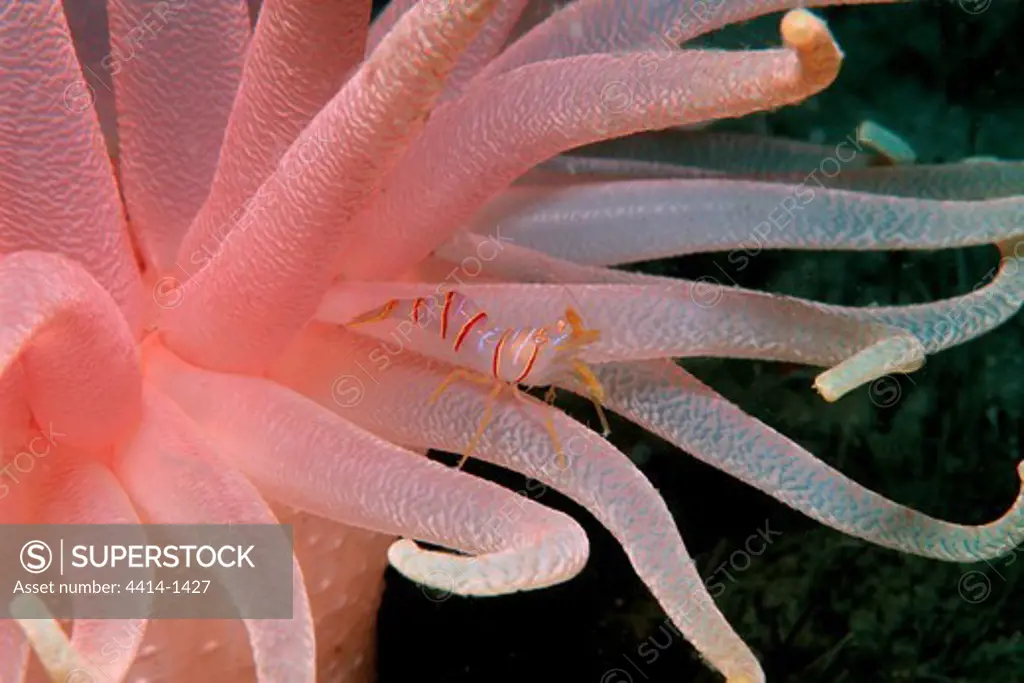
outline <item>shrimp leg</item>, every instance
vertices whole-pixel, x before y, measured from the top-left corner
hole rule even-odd
[[[450,372],[446,378],[432,393],[428,400],[429,405],[435,403],[449,386],[459,379],[463,379],[477,383],[489,385],[496,381],[475,371],[463,368],[456,368]]]

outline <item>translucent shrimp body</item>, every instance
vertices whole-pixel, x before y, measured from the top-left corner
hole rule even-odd
[[[603,388],[591,369],[579,357],[579,349],[599,339],[599,331],[585,329],[579,314],[569,307],[564,316],[552,325],[532,328],[509,328],[493,324],[487,313],[465,296],[451,290],[439,298],[392,299],[382,306],[349,322],[348,327],[381,322],[394,318],[400,319],[398,333],[403,325],[419,328],[418,349],[425,354],[449,362],[456,367],[432,394],[431,401],[435,401],[453,381],[460,379],[493,385],[486,410],[458,465],[462,466],[473,451],[491,418],[494,402],[502,389],[511,388],[517,398],[525,400],[518,386],[552,386],[568,377],[575,377],[593,400],[606,435],[611,431],[601,406],[605,396]],[[550,412],[547,416],[548,429],[562,465],[566,462]],[[554,401],[553,387],[548,393],[548,402]]]
[[[421,330],[423,338],[418,340],[425,353],[506,384],[532,386],[547,386],[574,373],[593,392],[594,388],[590,373],[578,358],[580,348],[598,339],[598,332],[584,329],[578,314],[568,308],[564,317],[552,325],[532,328],[509,328],[496,324],[487,313],[462,294],[451,291],[438,298],[431,297],[388,301],[381,308],[354,319],[349,325],[366,324],[394,318],[408,321]]]

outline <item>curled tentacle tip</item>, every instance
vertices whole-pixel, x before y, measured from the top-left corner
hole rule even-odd
[[[1021,461],[1017,467],[1017,472],[1021,480],[1022,486],[1024,488],[1024,461]]]
[[[387,555],[390,566],[408,579],[428,588],[435,590],[446,596],[455,595],[481,597],[515,592],[515,588],[503,590],[484,585],[475,585],[466,577],[467,569],[459,564],[459,560],[472,559],[458,555],[449,555],[421,548],[412,539],[402,539],[395,541],[388,549]]]
[[[813,384],[814,388],[822,397],[826,401],[830,403],[834,402],[840,398],[842,394],[834,390],[826,381],[822,379],[822,375],[819,375],[815,380]]]
[[[63,630],[42,601],[31,595],[19,595],[10,602],[9,608],[12,615],[51,681],[55,683],[63,683],[71,680],[77,670],[86,673]]]
[[[873,121],[865,120],[858,127],[855,134],[859,142],[870,147],[880,154],[887,163],[894,165],[913,164],[917,158],[915,152],[908,142],[894,132]]]
[[[860,386],[894,374],[908,374],[918,370],[925,364],[926,356],[924,348],[920,341],[912,335],[901,334],[896,336],[888,337],[865,348],[839,364],[821,373],[815,378],[814,387],[826,401],[833,402]]]
[[[448,595],[491,597],[544,588],[562,583],[576,576],[583,569],[589,549],[585,533],[580,527],[570,533],[566,541],[560,534],[541,541],[540,545],[529,548],[510,549],[478,555],[451,554],[421,548],[411,539],[399,539],[389,547],[387,556],[392,567],[408,579]],[[560,561],[552,562],[550,557],[553,552]]]
[[[810,12],[801,9],[791,11],[784,16],[780,26],[780,33],[784,44],[796,52],[802,74],[801,78],[809,87],[812,83],[817,90],[827,86],[836,78],[843,59],[843,54],[824,21]]]
[[[400,573],[414,581],[435,588],[454,591],[454,581],[450,573],[436,566],[425,571],[420,567],[416,566],[417,561],[429,555],[429,551],[422,549],[412,539],[402,538],[392,543],[388,548],[387,555],[389,564]],[[453,584],[446,588],[445,583]]]
[[[785,42],[797,50],[809,48],[824,37],[831,41],[831,36],[824,21],[812,13],[804,9],[795,9],[785,14],[781,22],[780,31]]]
[[[388,548],[387,555],[389,563],[393,565],[402,564],[408,557],[421,551],[413,540],[405,538],[400,538],[392,543]]]

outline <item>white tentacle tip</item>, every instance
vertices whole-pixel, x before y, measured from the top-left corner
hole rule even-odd
[[[471,556],[450,554],[420,548],[412,540],[402,539],[389,546],[388,557],[390,564],[406,578],[438,592],[439,596],[431,593],[428,597],[441,600],[454,595],[478,597],[491,597],[544,588],[562,583],[572,578],[582,570],[586,555],[586,543],[582,545],[583,553],[563,561],[551,561],[542,559],[549,551],[561,556],[554,546],[544,549],[534,547],[517,551],[510,550]]]
[[[814,387],[827,402],[834,402],[854,389],[865,384],[878,381],[886,377],[897,374],[907,374],[917,371],[924,365],[926,358],[924,347],[919,340],[908,334],[902,334],[878,341],[835,366],[821,373],[815,378]]]
[[[19,595],[10,602],[9,611],[21,629],[51,681],[62,683],[73,680],[75,672],[85,672],[77,654],[71,646],[66,634],[42,601],[33,595]]]
[[[830,403],[834,402],[840,398],[842,394],[835,390],[821,374],[815,380],[813,385],[816,391],[822,396],[824,400]]]
[[[398,570],[402,572],[402,568],[408,565],[410,560],[418,556],[423,552],[412,539],[402,538],[394,542],[389,546],[387,554],[388,560],[391,565]]]
[[[441,566],[443,555],[422,549],[412,539],[398,539],[388,549],[387,555],[390,566],[410,580],[437,591],[444,598],[460,593],[457,584],[454,563],[450,563],[446,566]]]

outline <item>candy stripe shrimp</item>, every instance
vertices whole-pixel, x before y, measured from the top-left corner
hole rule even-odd
[[[395,299],[349,322],[348,326],[368,324],[393,319],[408,319],[424,332],[422,343],[429,347],[425,353],[444,359],[457,366],[431,395],[430,402],[436,401],[450,384],[459,379],[493,385],[482,420],[457,467],[465,463],[490,420],[495,401],[502,390],[510,388],[518,399],[525,400],[518,387],[550,386],[545,399],[550,404],[554,399],[554,383],[568,376],[574,377],[586,390],[594,404],[606,436],[611,432],[601,405],[604,399],[603,387],[589,367],[579,359],[579,350],[599,339],[599,331],[586,328],[578,312],[569,306],[562,318],[550,325],[532,328],[509,328],[494,324],[487,313],[465,296],[450,290],[440,298]],[[550,414],[548,426],[561,466],[566,462]]]

